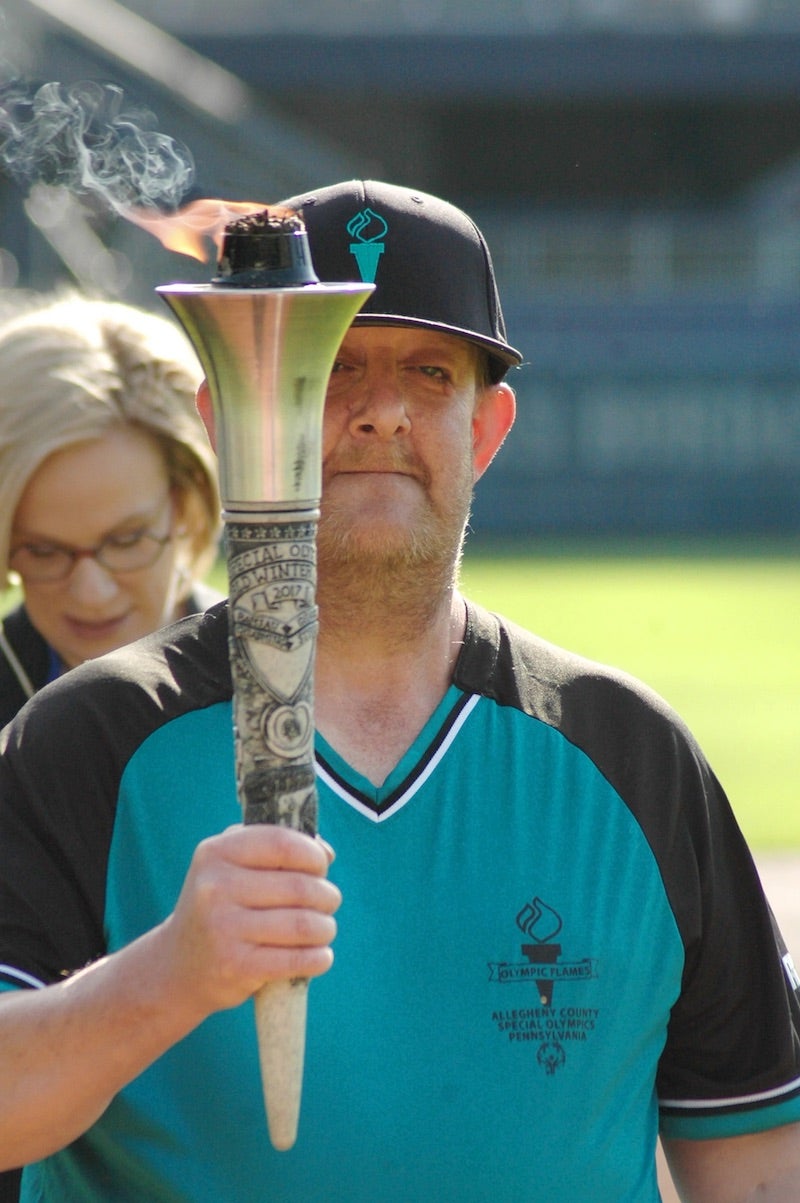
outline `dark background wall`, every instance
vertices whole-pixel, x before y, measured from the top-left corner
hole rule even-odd
[[[379,176],[441,193],[476,215],[493,248],[511,340],[526,354],[526,365],[513,375],[521,409],[518,426],[477,495],[475,526],[498,533],[795,533],[800,519],[800,22],[795,6],[761,0],[559,4],[439,5],[337,4],[234,7],[226,25],[203,3],[173,5],[162,17],[179,43],[234,76],[243,89],[230,108],[197,105],[174,85],[189,78],[186,64],[157,73],[158,43],[143,25],[120,46],[101,34],[101,0],[74,0],[85,26],[54,20],[28,0],[13,0],[6,12],[17,29],[21,75],[42,80],[112,79],[156,112],[160,127],[185,140],[196,156],[198,192],[266,201],[348,175]],[[40,210],[53,196],[0,180],[0,280],[17,288],[42,288],[72,275]],[[96,269],[96,285],[151,305],[154,284],[177,278],[207,278],[208,269],[168,254],[89,199],[80,220],[112,257]],[[144,0],[129,9],[153,18]]]

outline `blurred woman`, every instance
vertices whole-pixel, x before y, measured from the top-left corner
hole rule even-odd
[[[221,520],[215,460],[193,402],[201,372],[191,346],[170,319],[123,304],[67,293],[25,308],[0,324],[0,589],[12,581],[21,584],[22,602],[0,623],[0,726],[4,725],[33,693],[67,669],[130,642],[186,614],[206,607],[219,597],[201,584],[216,554]]]

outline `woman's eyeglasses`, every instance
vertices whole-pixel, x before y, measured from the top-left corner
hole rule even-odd
[[[9,568],[25,581],[37,583],[61,581],[69,577],[79,559],[92,558],[112,574],[124,574],[147,568],[154,564],[172,538],[172,534],[158,535],[147,529],[140,529],[127,532],[110,534],[93,548],[72,547],[53,542],[32,542],[19,544],[12,549],[9,559]]]

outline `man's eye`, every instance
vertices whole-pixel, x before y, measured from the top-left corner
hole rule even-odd
[[[445,369],[434,365],[422,365],[420,368],[421,373],[431,378],[444,380],[449,379],[449,374]]]
[[[61,553],[62,549],[54,545],[40,544],[26,544],[24,547],[25,552],[33,558],[44,560],[57,556]]]

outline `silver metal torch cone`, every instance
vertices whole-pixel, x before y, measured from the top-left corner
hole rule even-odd
[[[173,284],[156,289],[180,320],[196,350],[207,379],[214,408],[221,493],[227,510],[281,508],[294,504],[318,506],[321,492],[321,425],[327,384],[335,355],[351,321],[375,286],[344,283],[265,289]]]
[[[297,287],[261,288],[171,284],[156,289],[185,328],[206,374],[213,406],[224,512],[230,597],[229,614],[237,791],[245,822],[277,823],[315,834],[317,803],[313,750],[313,675],[317,628],[316,591],[316,537],[321,489],[322,419],[328,379],[339,346],[354,316],[374,287],[368,284],[314,284]],[[304,1058],[307,981],[294,980],[267,984],[255,995],[256,1021],[270,1139],[277,1149],[290,1149],[297,1135]]]

